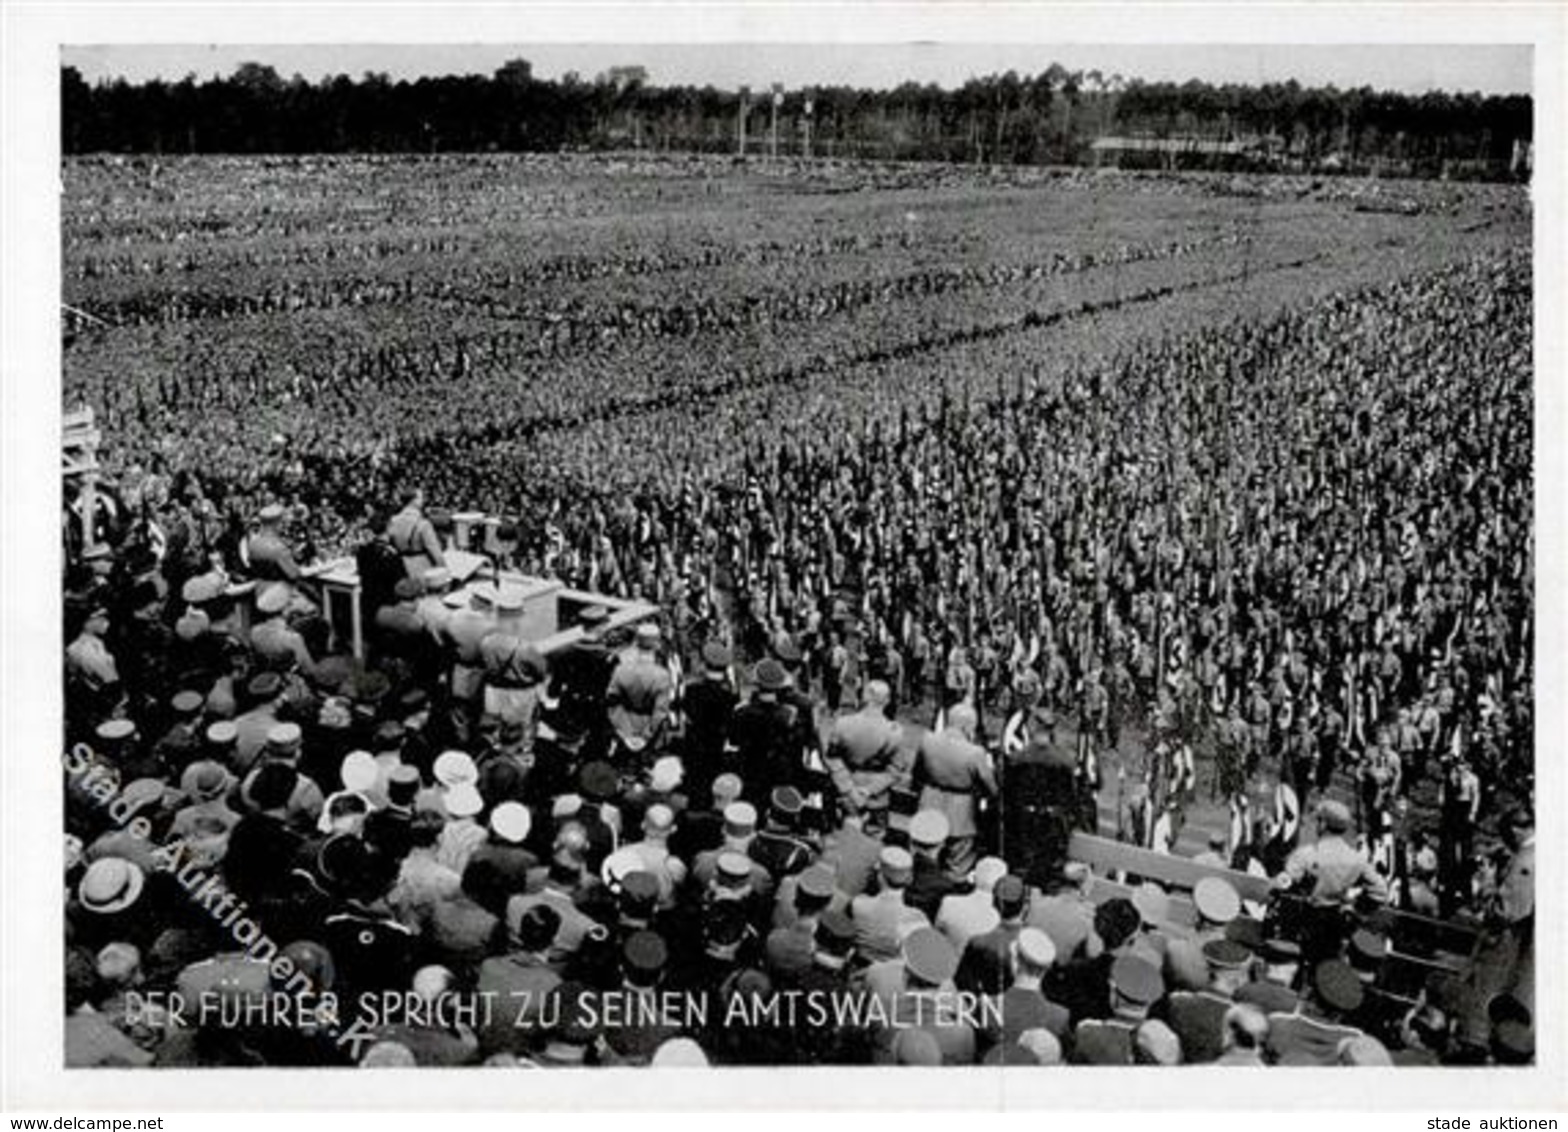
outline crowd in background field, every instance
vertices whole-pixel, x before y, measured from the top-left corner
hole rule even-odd
[[[281,457],[210,443],[201,470],[146,464],[119,483],[113,545],[73,554],[66,582],[67,742],[100,772],[68,771],[68,1040],[77,1059],[159,1064],[597,1062],[1445,1062],[1529,1059],[1533,888],[1533,557],[1528,264],[1476,261],[1288,313],[1170,338],[1108,365],[1000,373],[994,395],[901,399],[893,358],[815,398],[808,383],[744,389],[704,404],[694,428],[679,408],[611,414],[573,429],[511,435],[481,416],[351,463],[299,432]],[[526,989],[564,1009],[552,1024],[379,1026],[368,1043],[323,1026],[164,1026],[127,1008],[131,991],[181,988],[243,998],[288,980],[233,931],[249,921],[319,990],[445,994]],[[955,989],[1004,995],[1002,1023],[816,1027],[590,1026],[592,995],[702,989],[742,998],[794,988],[906,1006]],[[620,642],[601,633],[545,659],[520,638],[512,594],[458,599],[442,557],[453,515],[478,498],[509,514],[493,550],[504,566],[659,606],[659,624]],[[1228,807],[1230,832],[1210,845],[1207,862],[1263,875],[1310,907],[1303,920],[1210,886],[1183,923],[1157,885],[1106,900],[1101,879],[1043,850],[1069,826],[1118,836],[1172,853],[1185,811],[1203,801]],[[1384,987],[1393,910],[1478,924],[1503,958],[1483,980],[1432,979],[1413,1000]],[[367,594],[368,664],[330,638],[308,576],[316,542],[352,540]],[[247,920],[224,923],[184,887],[166,845],[231,891]],[[1116,800],[1100,767],[1127,732],[1140,741]],[[144,439],[175,418],[152,405]]]

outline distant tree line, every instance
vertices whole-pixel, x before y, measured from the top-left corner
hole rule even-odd
[[[1414,96],[1370,89],[1304,88],[1294,81],[1256,86],[1142,82],[1095,71],[1070,71],[1056,64],[1031,77],[1008,73],[972,79],[954,90],[909,82],[887,91],[833,86],[810,90],[737,92],[702,86],[651,86],[643,66],[613,67],[590,81],[570,72],[557,81],[537,80],[528,61],[516,58],[489,76],[432,77],[394,82],[385,74],[284,79],[272,66],[246,62],[226,79],[87,83],[73,67],[62,68],[62,134],[65,153],[259,153],[551,151],[567,148],[737,152],[743,132],[747,153],[1015,164],[1083,164],[1096,160],[1095,140],[1108,137],[1242,141],[1257,160],[1294,167],[1364,169],[1390,166],[1414,173],[1514,171],[1518,146],[1533,137],[1530,96],[1434,92]]]

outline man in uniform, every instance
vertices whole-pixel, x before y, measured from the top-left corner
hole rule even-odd
[[[851,903],[851,918],[855,924],[857,951],[871,961],[894,959],[900,954],[900,942],[908,931],[927,923],[925,915],[905,904],[905,891],[913,875],[913,859],[906,849],[887,847],[881,851],[879,863],[880,890],[874,895],[865,894],[855,897]]]
[[[286,673],[296,670],[307,677],[314,672],[315,662],[303,637],[289,625],[286,617],[291,591],[288,583],[270,583],[260,590],[256,598],[257,613],[261,619],[252,627],[250,643],[263,667],[268,670]]]
[[[776,883],[799,873],[810,865],[815,855],[813,847],[799,835],[798,829],[804,803],[799,791],[794,786],[780,786],[773,791],[763,829],[756,834],[749,847],[750,857],[764,866]]]
[[[402,557],[406,573],[410,579],[421,579],[427,569],[447,566],[440,542],[433,525],[423,514],[424,497],[422,490],[415,488],[405,488],[400,494],[400,510],[390,519],[387,529],[387,536],[393,547]]]
[[[495,629],[496,619],[490,611],[493,592],[477,586],[470,591],[468,605],[453,610],[445,626],[443,635],[448,646],[451,666],[450,682],[455,730],[459,739],[466,742],[476,721],[483,693],[485,668],[480,646],[485,637]]]
[[[977,718],[974,708],[961,702],[949,711],[947,728],[939,733],[927,733],[920,743],[913,778],[914,785],[921,788],[920,807],[941,812],[949,822],[948,868],[954,875],[963,876],[972,868],[975,860],[979,810],[978,796],[995,797],[997,786],[989,755],[973,741]]]
[[[552,654],[550,658],[551,678],[545,701],[547,710],[545,719],[562,745],[586,762],[601,757],[607,741],[607,726],[605,722],[605,698],[613,661],[603,641],[603,633],[609,618],[608,610],[600,605],[584,609],[578,619],[584,635]]]
[[[733,713],[739,701],[730,674],[731,655],[728,649],[718,642],[710,641],[701,649],[702,673],[686,682],[681,697],[685,719],[684,756],[688,787],[693,798],[702,798],[708,795],[714,781],[724,770],[722,763],[725,743]]]
[[[886,715],[890,689],[880,681],[872,680],[865,686],[862,707],[856,712],[837,718],[833,723],[825,761],[832,778],[842,812],[861,817],[864,826],[874,833],[885,828],[891,790],[908,782],[909,769],[899,747],[900,729]]]
[[[914,875],[905,897],[908,904],[922,912],[930,920],[934,920],[944,898],[967,887],[967,881],[953,877],[944,867],[942,857],[949,830],[947,819],[939,810],[922,810],[911,819],[908,831],[910,847],[914,861]]]
[[[968,892],[945,895],[939,907],[933,924],[947,936],[961,956],[971,939],[998,926],[1000,919],[995,907],[993,896],[996,883],[1007,875],[1007,863],[998,857],[986,857],[978,861],[972,875],[972,889]]]
[[[1287,860],[1284,871],[1276,883],[1283,888],[1306,884],[1305,892],[1314,903],[1335,907],[1346,905],[1358,889],[1364,890],[1373,902],[1380,904],[1387,900],[1386,882],[1370,862],[1346,841],[1352,825],[1351,816],[1345,804],[1329,799],[1319,805],[1317,813],[1319,837],[1315,843],[1296,850]]]
[[[996,927],[971,937],[962,952],[957,977],[958,986],[965,991],[982,994],[1001,994],[1006,990],[1012,976],[1012,948],[1025,928],[1029,905],[1028,890],[1021,878],[1009,875],[1000,878],[993,888],[993,901],[998,919]]]
[[[1134,1039],[1137,1028],[1148,1016],[1150,1007],[1164,995],[1164,985],[1159,969],[1142,957],[1125,953],[1114,960],[1109,973],[1111,1017],[1106,1019],[1086,1019],[1078,1023],[1074,1032],[1074,1044],[1077,1063],[1093,1065],[1129,1065],[1134,1063]]]
[[[300,576],[300,570],[289,544],[282,532],[285,512],[281,505],[275,503],[264,506],[257,518],[257,530],[248,536],[245,545],[245,556],[248,561],[251,575],[259,581],[296,581]]]
[[[484,674],[484,713],[499,719],[505,724],[520,725],[524,730],[524,750],[531,751],[540,692],[546,669],[545,658],[522,638],[523,600],[518,592],[503,589],[497,600],[497,617],[493,629],[481,639],[478,651]]]
[[[620,653],[605,694],[609,724],[617,744],[635,761],[641,761],[658,749],[665,725],[670,715],[674,689],[669,669],[659,661],[660,630],[652,621],[637,625],[634,644]]]
[[[949,942],[936,930],[924,924],[906,935],[899,947],[898,957],[875,963],[864,972],[864,984],[868,992],[880,999],[892,1024],[873,1036],[874,1060],[884,1064],[892,1059],[892,1041],[902,1032],[911,1028],[925,1031],[935,1039],[944,1065],[974,1064],[977,1038],[972,1026],[957,1017],[951,1006],[943,1006],[944,991],[950,995],[959,958]]]

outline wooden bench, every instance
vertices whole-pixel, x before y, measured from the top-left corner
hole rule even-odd
[[[1157,882],[1166,889],[1189,894],[1201,879],[1212,876],[1227,880],[1243,899],[1266,904],[1273,890],[1269,879],[1231,869],[1199,863],[1189,858],[1159,853],[1137,846],[1076,831],[1069,840],[1068,855],[1070,859],[1089,865],[1099,879],[1123,872]]]

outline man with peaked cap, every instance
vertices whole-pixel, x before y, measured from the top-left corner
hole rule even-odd
[[[233,724],[236,733],[233,750],[234,761],[231,768],[239,772],[248,772],[263,752],[270,732],[279,722],[285,701],[286,686],[282,678],[275,672],[261,672],[252,677],[245,687],[245,701],[250,705],[234,719]]]
[[[1206,974],[1199,989],[1171,989],[1165,1014],[1166,1020],[1179,1038],[1187,1063],[1207,1063],[1216,1060],[1224,1049],[1224,1018],[1234,1005],[1232,994],[1247,979],[1251,955],[1242,945],[1221,938],[1208,940],[1197,953]],[[1194,944],[1186,940],[1173,940],[1166,953],[1167,971],[1187,982],[1183,959]]]
[[[1325,960],[1314,968],[1309,996],[1293,1014],[1273,1013],[1269,1015],[1269,1047],[1277,1063],[1289,1065],[1335,1065],[1339,1044],[1346,1039],[1361,1036],[1361,1031],[1346,1022],[1364,1005],[1364,989],[1353,969],[1341,960]]]
[[[202,749],[202,711],[205,701],[201,693],[191,690],[183,690],[169,700],[173,722],[161,738],[153,745],[151,753],[153,759],[170,777],[177,778],[189,763],[201,757]]]
[[[549,658],[550,678],[545,697],[545,721],[558,736],[558,742],[585,758],[594,759],[602,757],[608,740],[608,727],[605,717],[605,698],[614,661],[602,639],[609,617],[608,610],[601,606],[591,606],[578,615],[582,636],[551,653]]]
[[[986,857],[978,861],[971,877],[972,888],[967,892],[957,892],[946,895],[939,905],[934,925],[945,934],[961,956],[970,939],[996,927],[1001,922],[993,898],[994,885],[1007,874],[1007,863],[998,857]]]
[[[479,643],[479,657],[484,673],[484,712],[506,723],[521,724],[525,735],[524,745],[530,752],[548,666],[542,654],[522,638],[524,604],[521,593],[505,588],[497,598],[495,627]]]
[[[724,810],[742,795],[743,785],[739,777],[731,773],[723,773],[712,779],[708,790],[710,804],[702,809],[695,806],[684,811],[671,842],[672,851],[684,860],[693,861],[702,853],[720,846],[723,842]],[[690,796],[694,803],[700,797],[693,791]]]
[[[805,869],[815,856],[812,846],[796,834],[804,804],[801,794],[794,786],[779,786],[772,792],[764,828],[757,833],[748,848],[748,854],[766,869],[776,883]]]
[[[286,617],[293,589],[287,583],[275,582],[263,586],[257,591],[256,604],[258,620],[251,630],[250,644],[262,666],[270,670],[285,673],[297,670],[308,677],[313,672],[315,661],[305,640],[289,623]]]
[[[1078,1023],[1074,1031],[1075,1061],[1081,1064],[1100,1065],[1129,1065],[1134,1063],[1134,1040],[1137,1027],[1148,1017],[1149,1010],[1164,994],[1163,980],[1158,969],[1144,959],[1134,955],[1122,954],[1111,965],[1109,982],[1111,1017],[1104,1019],[1086,1019]]]
[[[285,763],[297,771],[301,753],[302,731],[296,723],[284,722],[275,725],[270,729],[262,757],[249,773],[242,777],[238,794],[242,806],[250,804],[251,789],[260,767],[273,762]],[[296,773],[295,784],[285,806],[285,819],[302,830],[315,829],[321,815],[325,798],[319,784],[302,773]]]
[[[900,728],[886,716],[890,692],[885,684],[874,679],[865,685],[860,710],[834,719],[825,757],[825,763],[832,777],[840,811],[858,816],[874,831],[885,828],[890,795],[893,788],[907,784],[910,772],[909,760],[900,747]]]
[[[756,836],[757,816],[756,809],[749,802],[735,801],[724,808],[721,845],[697,855],[691,870],[693,878],[700,889],[707,889],[713,882],[721,856],[734,853],[747,861],[747,874],[757,882],[761,889],[771,893],[773,887],[770,876],[764,866],[750,858],[750,847]]]
[[[851,916],[857,931],[857,951],[869,961],[894,959],[900,955],[900,941],[911,929],[928,924],[924,914],[906,904],[905,891],[913,875],[913,859],[907,850],[889,846],[881,851],[879,866],[879,889],[875,895],[858,895],[851,901]]]
[[[1301,949],[1295,942],[1282,939],[1268,939],[1263,942],[1258,952],[1259,964],[1252,980],[1237,988],[1234,994],[1235,1001],[1256,1006],[1266,1014],[1293,1013],[1298,1009],[1300,1000],[1295,990],[1301,959]]]
[[[637,625],[633,644],[619,654],[609,679],[605,700],[610,727],[618,744],[636,761],[642,761],[645,752],[656,750],[670,716],[675,691],[669,669],[658,659],[661,636],[657,623],[645,621]]]
[[[407,576],[411,579],[420,579],[426,570],[447,565],[439,537],[430,521],[424,514],[424,495],[421,489],[409,487],[399,491],[400,510],[389,520],[386,531],[387,539],[402,558]]]
[[[949,823],[948,868],[957,875],[967,874],[975,861],[980,799],[994,797],[998,789],[989,754],[972,740],[978,719],[975,710],[966,703],[959,703],[948,712],[947,726],[943,731],[926,733],[919,746],[912,781],[920,790],[920,808],[940,811]]]
[[[284,532],[285,510],[280,504],[272,503],[262,508],[257,517],[257,529],[246,537],[243,557],[248,562],[251,576],[260,581],[294,581],[300,577],[300,570]]]
[[[1025,928],[1030,904],[1028,889],[1021,878],[1009,874],[999,879],[993,887],[992,898],[998,921],[996,927],[971,937],[961,955],[957,978],[960,989],[979,994],[1002,994],[1010,984],[1013,967],[1013,946]]]
[[[459,739],[466,742],[476,719],[483,691],[485,666],[480,647],[482,642],[496,627],[496,618],[493,612],[494,591],[475,585],[470,591],[467,604],[452,610],[442,630],[442,637],[447,649],[446,659],[450,665],[450,687],[453,704],[453,723]]]
[[[1037,929],[1027,928],[1020,932],[1011,949],[1011,984],[1001,997],[1002,1023],[1000,1029],[990,1030],[986,1036],[990,1045],[1015,1043],[1026,1030],[1045,1029],[1062,1042],[1071,1036],[1070,1014],[1066,1008],[1048,999],[1043,987],[1045,977],[1056,963],[1056,951],[1049,937]]]
[[[874,1061],[885,1064],[891,1054],[892,1044],[900,1032],[913,1028],[925,1031],[935,1039],[941,1051],[943,1065],[971,1065],[975,1059],[977,1037],[972,1026],[959,1019],[950,1007],[941,1007],[943,991],[950,995],[959,958],[949,942],[935,929],[922,925],[905,934],[896,957],[874,963],[860,976],[867,991],[881,1001],[892,1025],[873,1035]]]
[[[731,654],[720,642],[710,641],[701,650],[702,672],[686,681],[681,693],[685,725],[682,747],[686,772],[686,784],[693,798],[701,798],[707,795],[715,778],[723,772],[724,747],[733,714],[739,702],[730,672]]]
[[[780,917],[779,904],[775,906],[774,927],[765,939],[764,953],[767,970],[777,979],[791,980],[811,966],[816,949],[816,936],[822,914],[830,909],[836,897],[841,898],[834,886],[831,873],[824,868],[809,868],[790,880],[788,916]],[[780,900],[785,896],[781,885]]]
[[[934,920],[943,899],[951,893],[960,892],[967,886],[967,882],[953,877],[944,866],[942,858],[949,828],[946,817],[938,810],[922,810],[911,819],[908,831],[910,848],[914,861],[914,875],[906,894],[906,902],[919,910],[930,920]]]
[[[416,609],[438,647],[444,646],[446,641],[445,631],[455,609],[463,604],[460,597],[451,606],[446,601],[451,584],[451,571],[444,566],[435,566],[426,570],[419,578],[424,594],[416,601]]]
[[[378,609],[372,620],[375,655],[383,659],[377,662],[385,666],[387,660],[395,659],[420,671],[434,652],[433,639],[429,628],[418,610],[418,603],[423,594],[423,585],[418,579],[404,577],[394,585],[392,602]]]
[[[1201,940],[1224,938],[1225,927],[1240,914],[1241,906],[1239,894],[1230,882],[1220,877],[1207,876],[1200,879],[1194,887],[1192,897],[1198,916],[1195,933]]]

